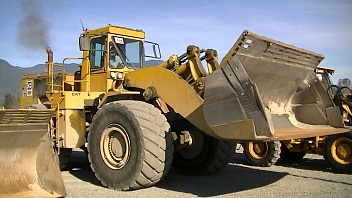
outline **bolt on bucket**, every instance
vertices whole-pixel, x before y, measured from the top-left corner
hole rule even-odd
[[[62,197],[66,196],[66,192],[61,173],[59,169],[57,156],[53,149],[48,130],[48,123],[52,116],[53,111],[49,110],[39,110],[27,109],[25,110],[0,110],[0,167],[1,165],[0,174],[0,197]]]
[[[220,68],[206,77],[203,109],[206,122],[217,136],[227,139],[252,140],[281,140],[328,135],[350,131],[345,129],[340,117],[340,111],[333,103],[313,71],[323,59],[323,55],[302,49],[265,37],[260,36],[245,30],[220,64]]]

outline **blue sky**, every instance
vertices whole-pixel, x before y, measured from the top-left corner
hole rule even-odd
[[[12,0],[14,1],[0,0],[0,27],[1,31],[0,42],[0,59],[4,59],[14,66],[29,67],[46,61],[45,47],[37,48],[31,48],[27,47],[32,41],[36,41],[32,35],[28,35],[20,26],[28,9],[35,9],[42,19],[48,37],[47,44],[53,49],[55,62],[61,62],[66,57],[78,57],[82,54],[78,49],[78,36],[82,31],[80,20],[82,20],[85,28],[92,29],[110,24],[128,27],[136,29],[143,29],[146,33],[147,40],[159,43],[162,53],[162,59],[166,60],[172,53],[180,54],[184,53],[187,46],[193,44],[203,48],[212,48],[218,51],[220,59],[227,53],[243,30],[247,29],[261,35],[325,55],[325,59],[320,65],[337,69],[333,79],[335,83],[341,78],[352,78],[352,0],[328,0],[312,1],[308,0],[264,1],[243,0],[203,1],[198,0],[186,1],[174,1],[160,0],[146,1],[138,0],[118,1],[114,0],[106,1],[87,1],[80,0],[68,1],[44,0],[30,1]],[[43,23],[31,26],[35,27]]]

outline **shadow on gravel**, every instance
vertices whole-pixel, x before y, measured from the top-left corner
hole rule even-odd
[[[68,171],[70,174],[83,181],[88,182],[94,185],[101,186],[102,186],[99,180],[97,180],[95,176],[93,171],[91,169],[88,159],[83,151],[73,151],[68,166],[62,171]]]
[[[304,158],[298,161],[289,161],[281,160],[279,159],[277,163],[274,165],[279,166],[288,167],[305,170],[321,171],[326,172],[333,172],[324,159],[318,159]]]
[[[252,169],[235,165],[229,165],[226,169],[216,174],[209,175],[205,176],[191,176],[181,175],[174,172],[174,169],[171,169],[167,176],[160,182],[156,186],[156,187],[173,191],[188,193],[201,197],[207,197],[224,195],[237,192],[249,190],[269,185],[276,182],[281,179],[287,175],[287,173],[282,173]]]
[[[280,160],[274,165],[278,166],[306,170],[317,171],[328,172],[336,174],[340,174],[345,175],[344,173],[340,173],[335,171],[331,169],[325,161],[324,159],[316,159],[304,158],[296,162],[284,161],[285,160]],[[296,177],[312,179],[319,180],[327,182],[338,183],[352,186],[352,183],[337,181],[320,178],[316,177],[311,177],[299,175],[291,174],[289,174]]]
[[[323,158],[323,157],[316,154],[319,157],[310,158],[308,157],[314,154],[311,154],[298,161],[294,161],[286,160],[279,159],[275,164],[275,166],[279,166],[304,170],[308,170],[317,171],[327,172],[336,173],[329,166]],[[253,166],[245,159],[245,155],[242,153],[235,153],[234,163],[250,166]]]
[[[189,193],[197,196],[204,197],[214,196],[243,191],[265,186],[274,183],[287,175],[287,173],[281,173],[263,170],[257,170],[241,166],[234,164],[230,164],[227,168],[218,173],[205,176],[196,176],[184,175],[178,172],[174,169],[171,169],[165,178],[154,187],[180,192]],[[81,180],[97,186],[102,186],[100,182],[96,178],[90,167],[88,160],[84,153],[79,151],[73,151],[69,164],[65,171],[69,171],[70,174]]]
[[[338,174],[343,174],[345,173],[340,173],[333,170],[331,168],[322,157],[317,155],[319,157],[310,158],[309,155],[298,161],[293,161],[281,160],[280,158],[274,166],[279,166],[289,168],[312,171],[318,171],[331,173]],[[233,162],[239,164],[245,165],[247,166],[251,166],[247,160],[245,158],[243,153],[235,153],[235,156],[238,156],[233,158]],[[330,180],[314,177],[303,176],[301,175],[289,174],[289,175],[302,178],[314,179],[323,181],[328,182],[339,183],[347,185],[352,185],[351,183],[342,182]],[[265,169],[267,167],[261,167]]]
[[[175,169],[171,169],[167,176],[160,182],[155,187],[180,192],[189,193],[201,197],[205,197],[225,195],[231,193],[249,190],[269,185],[278,181],[289,174],[286,173],[274,172],[267,170],[258,170],[249,168],[234,164],[231,164],[222,171],[218,172],[219,173],[204,176],[200,176],[184,175],[180,173]]]

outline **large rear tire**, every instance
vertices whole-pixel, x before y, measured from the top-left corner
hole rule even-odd
[[[236,144],[234,141],[220,140],[207,135],[193,126],[190,132],[193,140],[193,144],[176,152],[175,151],[173,165],[178,169],[186,173],[201,175],[205,175],[219,171],[223,169],[228,165],[230,157],[232,156],[235,149]]]
[[[244,153],[247,160],[251,165],[255,166],[268,167],[276,163],[277,161],[280,157],[280,148],[281,144],[278,140],[273,142],[251,142],[243,143],[242,145],[244,149]]]
[[[72,151],[72,148],[60,148],[60,151],[58,157],[59,158],[60,170],[64,170],[67,166],[69,163]]]
[[[307,152],[308,151],[293,152],[288,149],[285,145],[282,145],[281,147],[280,160],[290,161],[292,162],[296,162],[302,159],[303,159]]]
[[[352,173],[352,132],[348,132],[348,133],[339,134],[330,136],[327,137],[325,141],[324,148],[324,158],[329,165],[330,165],[332,169],[338,172],[345,173]]]
[[[151,186],[160,181],[170,168],[173,156],[173,140],[172,135],[169,131],[170,127],[164,115],[156,108],[148,103],[137,101],[116,101],[104,105],[96,114],[93,119],[88,137],[88,156],[92,169],[98,179],[105,186],[111,189],[120,190],[128,190],[141,188]]]

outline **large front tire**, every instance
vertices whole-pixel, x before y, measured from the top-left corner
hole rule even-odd
[[[160,181],[170,168],[173,156],[173,140],[172,136],[169,132],[170,127],[164,115],[156,108],[148,103],[137,101],[116,101],[104,105],[96,114],[93,119],[88,137],[88,156],[92,169],[98,179],[103,185],[116,190],[126,190],[137,189],[151,186]]]
[[[334,170],[338,172],[345,173],[352,173],[352,132],[341,134],[340,134],[329,136],[326,138],[324,146],[324,158],[331,167]]]
[[[223,169],[228,165],[230,157],[232,156],[235,149],[236,144],[234,141],[220,140],[207,135],[194,127],[191,127],[191,134],[193,143],[191,146],[187,147],[175,152],[174,157],[173,165],[178,169],[186,173],[202,175],[210,174],[219,171]]]
[[[278,140],[273,142],[251,142],[243,143],[242,145],[244,149],[244,153],[247,160],[251,165],[255,166],[268,167],[276,163],[277,161],[280,157],[280,148],[281,144]]]

